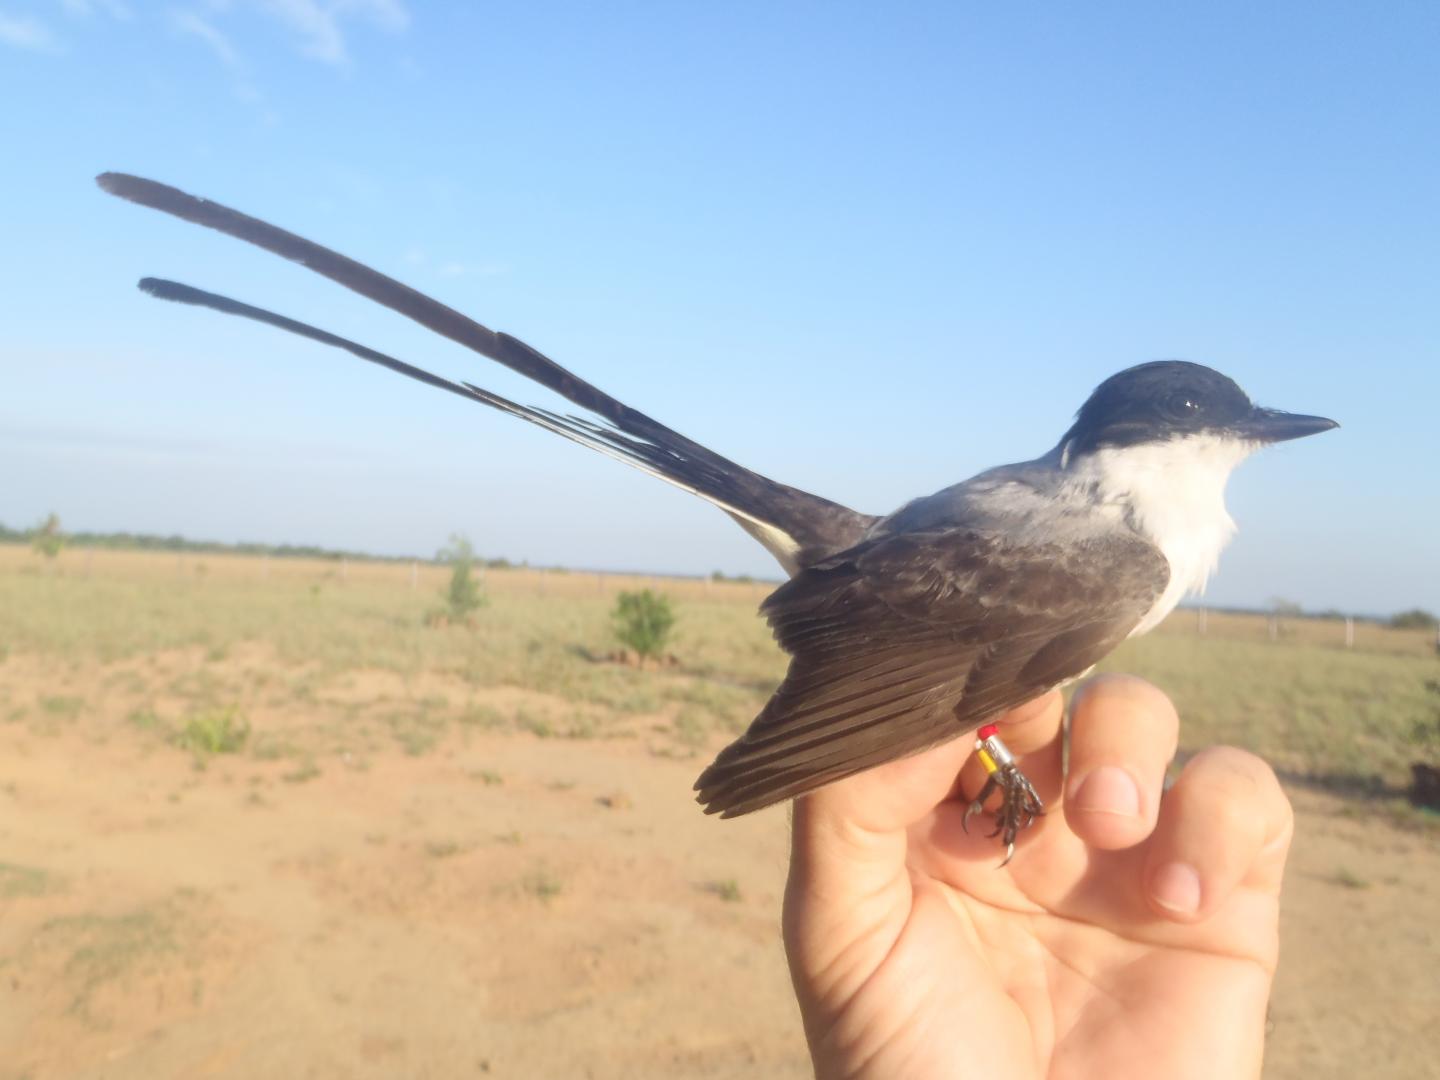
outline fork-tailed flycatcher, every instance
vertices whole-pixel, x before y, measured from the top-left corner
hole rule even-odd
[[[295,320],[177,283],[147,278],[139,286],[154,296],[243,316],[307,337],[533,423],[693,492],[726,512],[775,556],[790,576],[761,606],[776,638],[791,659],[785,679],[743,735],[722,751],[695,783],[706,812],[740,815],[967,734],[1008,710],[1082,675],[1121,642],[1156,626],[1184,596],[1202,589],[1234,527],[1222,500],[1231,469],[1258,447],[1335,428],[1334,420],[1256,407],[1233,380],[1207,367],[1182,361],[1153,361],[1122,371],[1099,384],[1055,447],[1034,460],[994,468],[877,518],[768,479],[720,456],[599,390],[517,339],[490,329],[387,276],[275,226],[150,180],[108,172],[97,179],[106,192],[244,240],[298,263],[538,382],[598,418],[599,422],[518,404],[469,383],[452,381]],[[997,742],[989,741],[987,792],[1002,789],[997,828],[1007,845],[1041,808],[1033,790]]]

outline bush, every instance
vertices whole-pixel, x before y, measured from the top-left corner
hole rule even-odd
[[[59,517],[51,512],[44,521],[32,531],[32,545],[34,550],[50,559],[56,558],[64,546],[65,538],[61,531]]]
[[[615,632],[621,643],[632,649],[642,658],[658,656],[666,645],[676,619],[668,598],[648,590],[620,593],[612,613]]]
[[[451,537],[451,543],[439,553],[440,560],[451,562],[452,574],[444,595],[445,605],[443,620],[435,618],[434,614],[427,620],[433,623],[444,621],[452,624],[468,622],[472,613],[485,606],[486,602],[482,585],[475,571],[475,557],[473,547],[466,536],[456,534]]]
[[[1440,622],[1434,614],[1419,608],[1415,608],[1395,615],[1390,619],[1390,627],[1398,629],[1414,629],[1431,630],[1436,629]]]
[[[209,710],[190,717],[177,735],[176,742],[182,747],[191,751],[199,758],[214,754],[238,753],[245,745],[251,732],[250,724],[235,706]]]

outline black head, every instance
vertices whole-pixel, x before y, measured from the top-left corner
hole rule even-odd
[[[1074,424],[1061,441],[1074,453],[1083,453],[1104,447],[1124,447],[1207,433],[1224,435],[1259,444],[1283,441],[1338,427],[1335,420],[1256,407],[1236,382],[1209,367],[1184,361],[1157,361],[1126,369],[1100,383],[1079,411]]]

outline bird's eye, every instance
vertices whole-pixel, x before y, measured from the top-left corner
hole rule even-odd
[[[1190,391],[1176,391],[1165,400],[1164,411],[1170,418],[1179,421],[1193,420],[1199,418],[1204,410],[1199,395]]]

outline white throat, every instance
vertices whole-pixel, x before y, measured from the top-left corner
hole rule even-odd
[[[1257,445],[1231,437],[1205,434],[1121,448],[1103,448],[1068,463],[1070,476],[1093,491],[1103,503],[1121,510],[1135,527],[1161,550],[1170,565],[1170,578],[1164,593],[1131,634],[1141,634],[1156,626],[1187,595],[1202,593],[1223,549],[1237,528],[1224,506],[1224,490],[1231,472]]]

